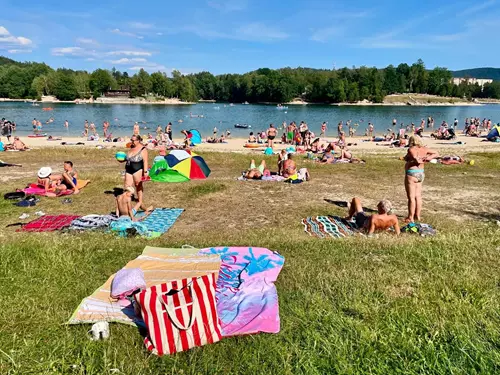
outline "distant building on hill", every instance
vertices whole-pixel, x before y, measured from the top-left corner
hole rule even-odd
[[[461,83],[468,82],[469,84],[473,84],[473,85],[477,83],[479,86],[484,87],[485,84],[487,83],[491,83],[494,81],[491,79],[485,79],[469,78],[463,77],[465,78],[453,78],[453,84],[456,85],[460,85]]]
[[[115,90],[109,90],[105,93],[104,94],[105,97],[114,98],[128,98],[130,95],[130,87],[125,86],[121,86],[119,89]]]

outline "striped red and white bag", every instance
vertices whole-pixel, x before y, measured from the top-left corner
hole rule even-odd
[[[144,341],[146,348],[154,354],[161,356],[165,354],[171,354],[187,350],[191,348],[217,342],[221,340],[221,329],[216,309],[215,292],[216,274],[211,274],[198,277],[168,282],[145,289],[135,295],[135,299],[139,306],[148,330],[148,335]]]

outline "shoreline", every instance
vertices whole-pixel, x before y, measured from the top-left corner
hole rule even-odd
[[[451,152],[462,153],[482,151],[500,151],[500,143],[486,142],[481,142],[486,138],[469,137],[459,134],[455,140],[451,141],[436,140],[425,134],[423,140],[426,145],[439,151],[444,150]],[[64,137],[60,140],[49,141],[45,138],[30,138],[20,136],[21,140],[29,147],[33,150],[48,148],[75,147],[85,148],[124,149],[127,142],[117,142],[87,141],[80,137]],[[265,143],[257,148],[245,148],[246,138],[237,137],[229,139],[227,143],[203,143],[196,146],[193,150],[197,153],[206,151],[209,152],[262,154],[266,147]],[[381,154],[385,153],[404,152],[406,148],[389,147],[387,142],[382,142],[364,141],[369,137],[359,136],[346,138],[347,142],[354,144],[348,148],[355,154],[359,152],[364,153],[374,153]],[[273,151],[278,152],[287,147],[288,145],[276,143]],[[337,138],[333,136],[322,138],[322,142],[328,142]],[[62,142],[76,143],[81,142],[85,145],[61,145]],[[182,139],[178,138],[173,141],[181,143]],[[10,153],[2,153],[4,158]],[[464,144],[457,144],[460,140]]]
[[[66,104],[85,105],[89,104],[110,105],[150,105],[185,106],[201,104],[223,104],[246,105],[242,103],[219,102],[210,100],[200,100],[197,102],[184,102],[177,99],[167,99],[160,101],[154,101],[142,99],[123,99],[101,98],[93,100],[84,99],[84,100],[79,99],[71,101],[53,100],[47,100],[37,101],[29,99],[20,99],[0,98],[0,103],[35,103],[39,105],[50,104]],[[335,106],[339,107],[343,106],[376,107],[411,107],[465,107],[469,106],[474,107],[482,106],[492,104],[500,104],[500,101],[477,100],[476,102],[459,101],[453,102],[440,101],[432,102],[428,102],[420,101],[426,99],[420,99],[414,102],[406,101],[400,101],[376,103],[367,101],[332,103],[315,103],[296,100],[282,104],[285,106]],[[281,103],[265,102],[249,103],[251,105],[262,105],[275,106]],[[446,99],[444,96],[440,99]]]

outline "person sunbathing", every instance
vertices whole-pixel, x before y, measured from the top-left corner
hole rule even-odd
[[[286,160],[283,163],[283,168],[282,173],[283,177],[288,178],[296,174],[297,174],[297,167],[295,161],[291,159],[293,159],[293,154],[289,153]]]
[[[255,137],[253,132],[250,132],[249,137],[247,141],[247,143],[257,143],[257,138]]]
[[[355,197],[348,206],[348,215],[345,220],[352,220],[353,218],[357,226],[367,232],[368,235],[373,235],[375,231],[386,231],[393,227],[395,232],[398,236],[400,233],[400,229],[397,216],[390,213],[392,209],[391,201],[385,200],[380,201],[377,206],[377,214],[371,215],[367,215],[364,211],[360,199]]]
[[[247,179],[260,179],[266,174],[270,174],[269,170],[266,168],[266,164],[265,160],[262,160],[261,164],[257,168],[254,160],[251,160],[250,168],[245,172],[244,177]]]
[[[16,136],[12,145],[12,150],[23,151],[30,149],[22,142],[18,136]]]
[[[74,193],[77,194],[80,192],[77,186],[77,179],[78,175],[77,171],[73,167],[73,163],[70,161],[64,161],[64,171],[62,175],[60,175],[59,182],[60,180],[58,187],[64,190],[73,190]]]

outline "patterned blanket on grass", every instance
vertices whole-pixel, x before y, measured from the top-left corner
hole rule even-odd
[[[199,255],[219,255],[222,262],[216,287],[217,310],[221,324],[223,337],[252,334],[260,332],[275,333],[280,332],[280,322],[277,290],[275,284],[284,263],[284,257],[277,253],[264,248],[248,247],[215,247],[200,250]]]
[[[340,238],[352,236],[359,231],[356,224],[348,221],[343,218],[335,216],[319,216],[317,217],[309,217],[302,220],[305,232],[314,237],[321,238]]]
[[[170,229],[185,209],[176,209],[156,208],[151,214],[141,221],[133,221],[127,217],[122,217],[110,224],[110,228],[113,232],[117,232],[119,236],[126,237],[131,234],[138,234],[145,237],[154,238],[162,235]]]
[[[70,226],[73,220],[74,220],[80,217],[76,215],[56,215],[54,216],[50,215],[46,215],[39,218],[24,225],[19,231],[34,232],[50,232],[60,230]]]

